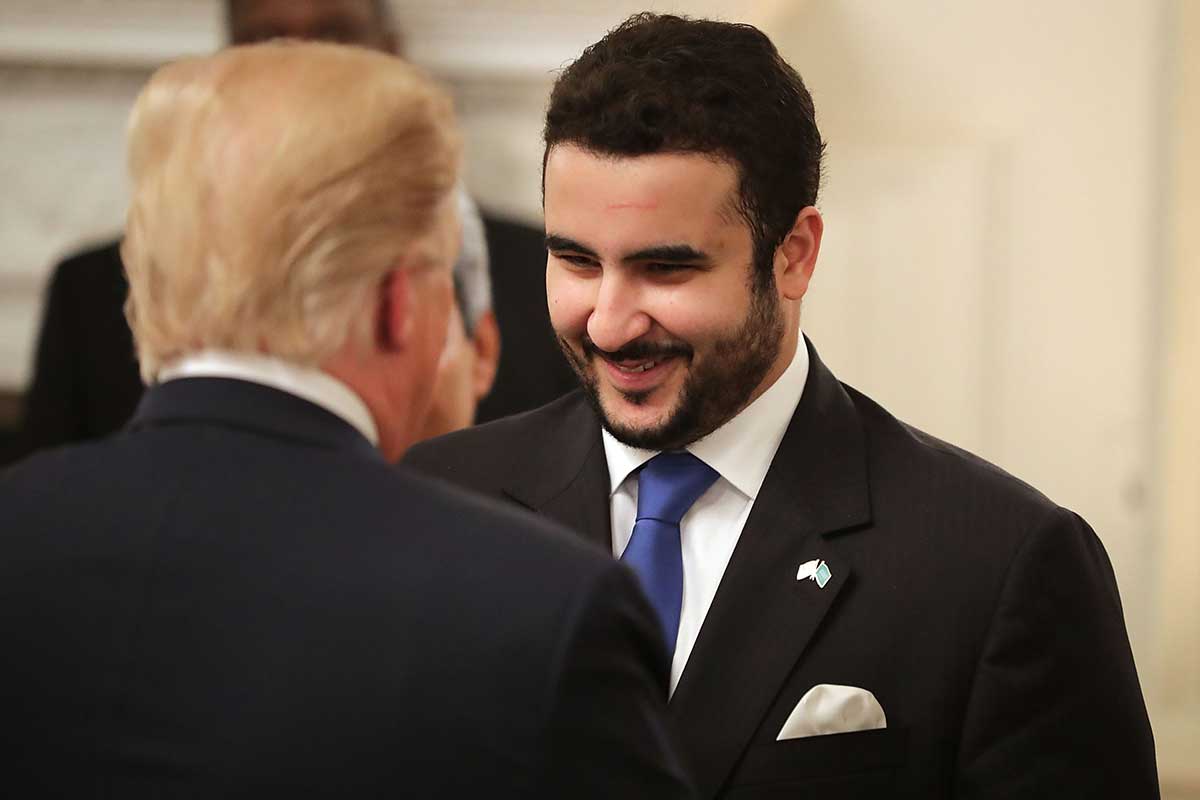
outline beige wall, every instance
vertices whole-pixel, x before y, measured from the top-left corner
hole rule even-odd
[[[1200,46],[1200,3],[1184,0],[1174,5],[1174,79],[1171,103],[1173,125],[1169,158],[1168,267],[1163,281],[1161,383],[1157,436],[1162,479],[1160,495],[1162,545],[1155,596],[1157,616],[1155,676],[1151,684],[1165,787],[1181,796],[1200,797],[1200,765],[1195,757],[1200,744],[1200,223]]]
[[[1157,599],[1162,627],[1160,631],[1164,693],[1200,705],[1200,47],[1200,3],[1186,2],[1178,4],[1180,45],[1176,50],[1178,78],[1173,95],[1174,131],[1171,144],[1169,268],[1165,277],[1162,400],[1159,431],[1163,488],[1161,493],[1164,560]]]

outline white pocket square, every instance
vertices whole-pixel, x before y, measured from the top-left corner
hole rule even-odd
[[[827,684],[821,684],[813,687],[801,698],[778,734],[777,741],[815,736],[887,728],[886,717],[880,704],[870,691],[856,687]]]

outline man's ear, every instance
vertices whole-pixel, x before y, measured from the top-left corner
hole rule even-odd
[[[396,352],[404,350],[407,346],[411,336],[412,317],[411,306],[413,295],[408,271],[402,267],[396,267],[390,271],[381,283],[377,292],[377,309],[376,342],[379,348],[386,352]]]
[[[804,297],[816,265],[823,233],[823,220],[816,207],[808,206],[799,211],[793,226],[776,250],[773,264],[778,290],[787,300],[799,300]]]
[[[475,356],[472,375],[473,390],[476,401],[482,400],[490,391],[494,382],[500,357],[501,341],[498,325],[493,311],[489,309],[482,314],[476,322],[472,338],[472,344]]]

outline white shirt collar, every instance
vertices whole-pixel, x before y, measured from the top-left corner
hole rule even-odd
[[[341,418],[361,432],[374,447],[379,441],[378,429],[365,403],[349,386],[319,369],[297,365],[272,356],[214,349],[207,349],[183,356],[162,367],[157,376],[159,383],[181,378],[204,377],[230,378],[252,382],[280,390],[302,398],[319,406]]]
[[[686,447],[688,451],[717,471],[726,481],[751,500],[755,499],[806,385],[809,367],[809,359],[804,339],[800,337],[793,359],[782,375],[761,395],[737,415],[706,437]],[[602,435],[610,477],[610,495],[616,491],[633,471],[655,456],[659,452],[631,447],[616,440],[606,429]]]

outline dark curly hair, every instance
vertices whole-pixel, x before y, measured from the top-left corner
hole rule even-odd
[[[544,130],[545,160],[554,145],[568,142],[605,155],[633,156],[662,152],[693,152],[725,158],[739,170],[737,209],[751,230],[758,281],[770,285],[772,256],[801,209],[817,202],[824,145],[816,125],[813,101],[799,74],[782,59],[768,37],[754,26],[642,12],[631,17],[594,44],[563,71],[552,89]]]

